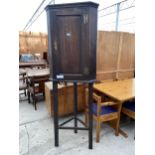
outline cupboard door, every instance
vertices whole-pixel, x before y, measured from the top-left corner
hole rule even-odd
[[[73,75],[74,74],[76,76],[81,76],[81,16],[79,15],[66,15],[62,16],[57,16],[56,21],[56,25],[57,31],[56,29],[57,34],[58,48],[59,52],[60,72],[61,73],[65,76]]]
[[[54,40],[53,44],[54,49],[53,50],[55,61],[55,68],[57,69],[54,74],[56,79],[67,79],[69,80],[84,79],[84,76],[89,74],[89,66],[88,68],[89,62],[89,56],[88,51],[89,53],[88,46],[88,17],[87,15],[88,9],[83,9],[79,8],[81,9],[76,9],[76,11],[72,9],[58,11],[54,12],[54,31],[53,40]]]
[[[49,49],[49,54],[51,61],[50,66],[50,71],[53,79],[58,80],[90,80],[95,79],[96,73],[96,43],[97,19],[96,21],[97,15],[97,9],[98,5],[91,2],[85,3],[78,3],[64,4],[49,6],[46,8],[48,17]]]

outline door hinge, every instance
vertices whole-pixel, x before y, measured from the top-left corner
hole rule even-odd
[[[86,24],[88,23],[88,14],[83,14],[83,23]]]
[[[57,46],[57,42],[58,41],[54,40],[54,50],[57,51],[58,47]]]
[[[89,74],[89,70],[88,67],[84,67],[84,74],[87,75]]]

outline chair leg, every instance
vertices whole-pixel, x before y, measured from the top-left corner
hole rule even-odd
[[[36,101],[35,95],[33,93],[33,103],[35,107],[35,110],[37,110]]]
[[[116,124],[115,135],[118,136],[119,134],[119,128],[120,118],[118,118],[117,122],[116,120]]]
[[[36,102],[36,100],[34,104],[35,106],[35,110],[37,110]]]
[[[19,101],[22,101],[21,95],[19,93]]]
[[[98,143],[100,140],[100,131],[101,123],[99,119],[97,119],[96,124],[96,142]]]
[[[27,91],[28,99],[28,103],[30,103],[30,93],[31,92]]]
[[[26,89],[24,89],[24,93],[26,97]]]
[[[43,92],[43,97],[45,100],[45,92]]]

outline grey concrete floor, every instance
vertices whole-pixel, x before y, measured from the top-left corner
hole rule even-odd
[[[96,135],[95,134],[95,122],[92,124],[94,125],[93,130],[93,150],[88,150],[88,131],[80,131],[76,134],[71,130],[59,130],[60,135],[59,140],[60,147],[54,147],[54,138],[53,123],[53,119],[49,118],[46,106],[44,101],[37,103],[37,111],[34,110],[34,106],[26,101],[21,101],[19,104],[19,154],[22,155],[72,155],[70,154],[79,155],[118,155],[135,155],[135,145],[134,134],[135,128],[134,121],[129,121],[129,118],[124,118],[121,122],[121,128],[128,134],[128,138],[125,138],[121,135],[115,136],[113,129],[106,124],[102,124],[100,143],[95,142]],[[58,119],[62,122],[68,118],[66,117]],[[84,120],[83,114],[79,114],[78,118],[79,117]],[[71,121],[68,125],[72,125]]]

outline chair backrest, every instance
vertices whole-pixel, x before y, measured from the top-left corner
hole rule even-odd
[[[26,80],[27,80],[26,72],[20,72],[19,75],[19,90],[22,90],[27,88]]]
[[[39,88],[39,92],[44,92],[44,83],[47,81],[49,81],[49,75],[42,75],[40,76],[34,76],[30,77],[30,86],[34,88],[32,89],[35,89],[35,85],[38,84],[37,87]]]
[[[100,103],[102,101],[102,97],[98,95],[94,92],[93,93],[93,101]],[[86,91],[85,95],[86,95],[85,99],[86,101],[85,102],[87,107],[88,103],[88,89],[84,90]]]
[[[27,81],[25,81],[26,77],[26,71],[24,70],[19,70],[19,80],[25,82]]]
[[[107,100],[107,98],[104,99],[103,96],[100,95],[94,92],[93,93],[93,104],[96,104],[97,108],[97,114],[96,112],[97,116],[99,116],[101,112],[101,108],[104,107],[109,106],[113,106],[118,105],[118,102],[111,100]],[[88,89],[86,89],[86,107],[88,107]],[[115,111],[118,111],[118,107],[117,110]]]
[[[32,76],[32,82],[37,83],[44,81],[48,81],[49,79],[49,75],[43,75],[39,76]]]
[[[101,105],[102,97],[100,96],[95,93],[93,93],[93,100],[95,101],[94,104],[97,104],[97,116],[99,116],[101,111]]]

